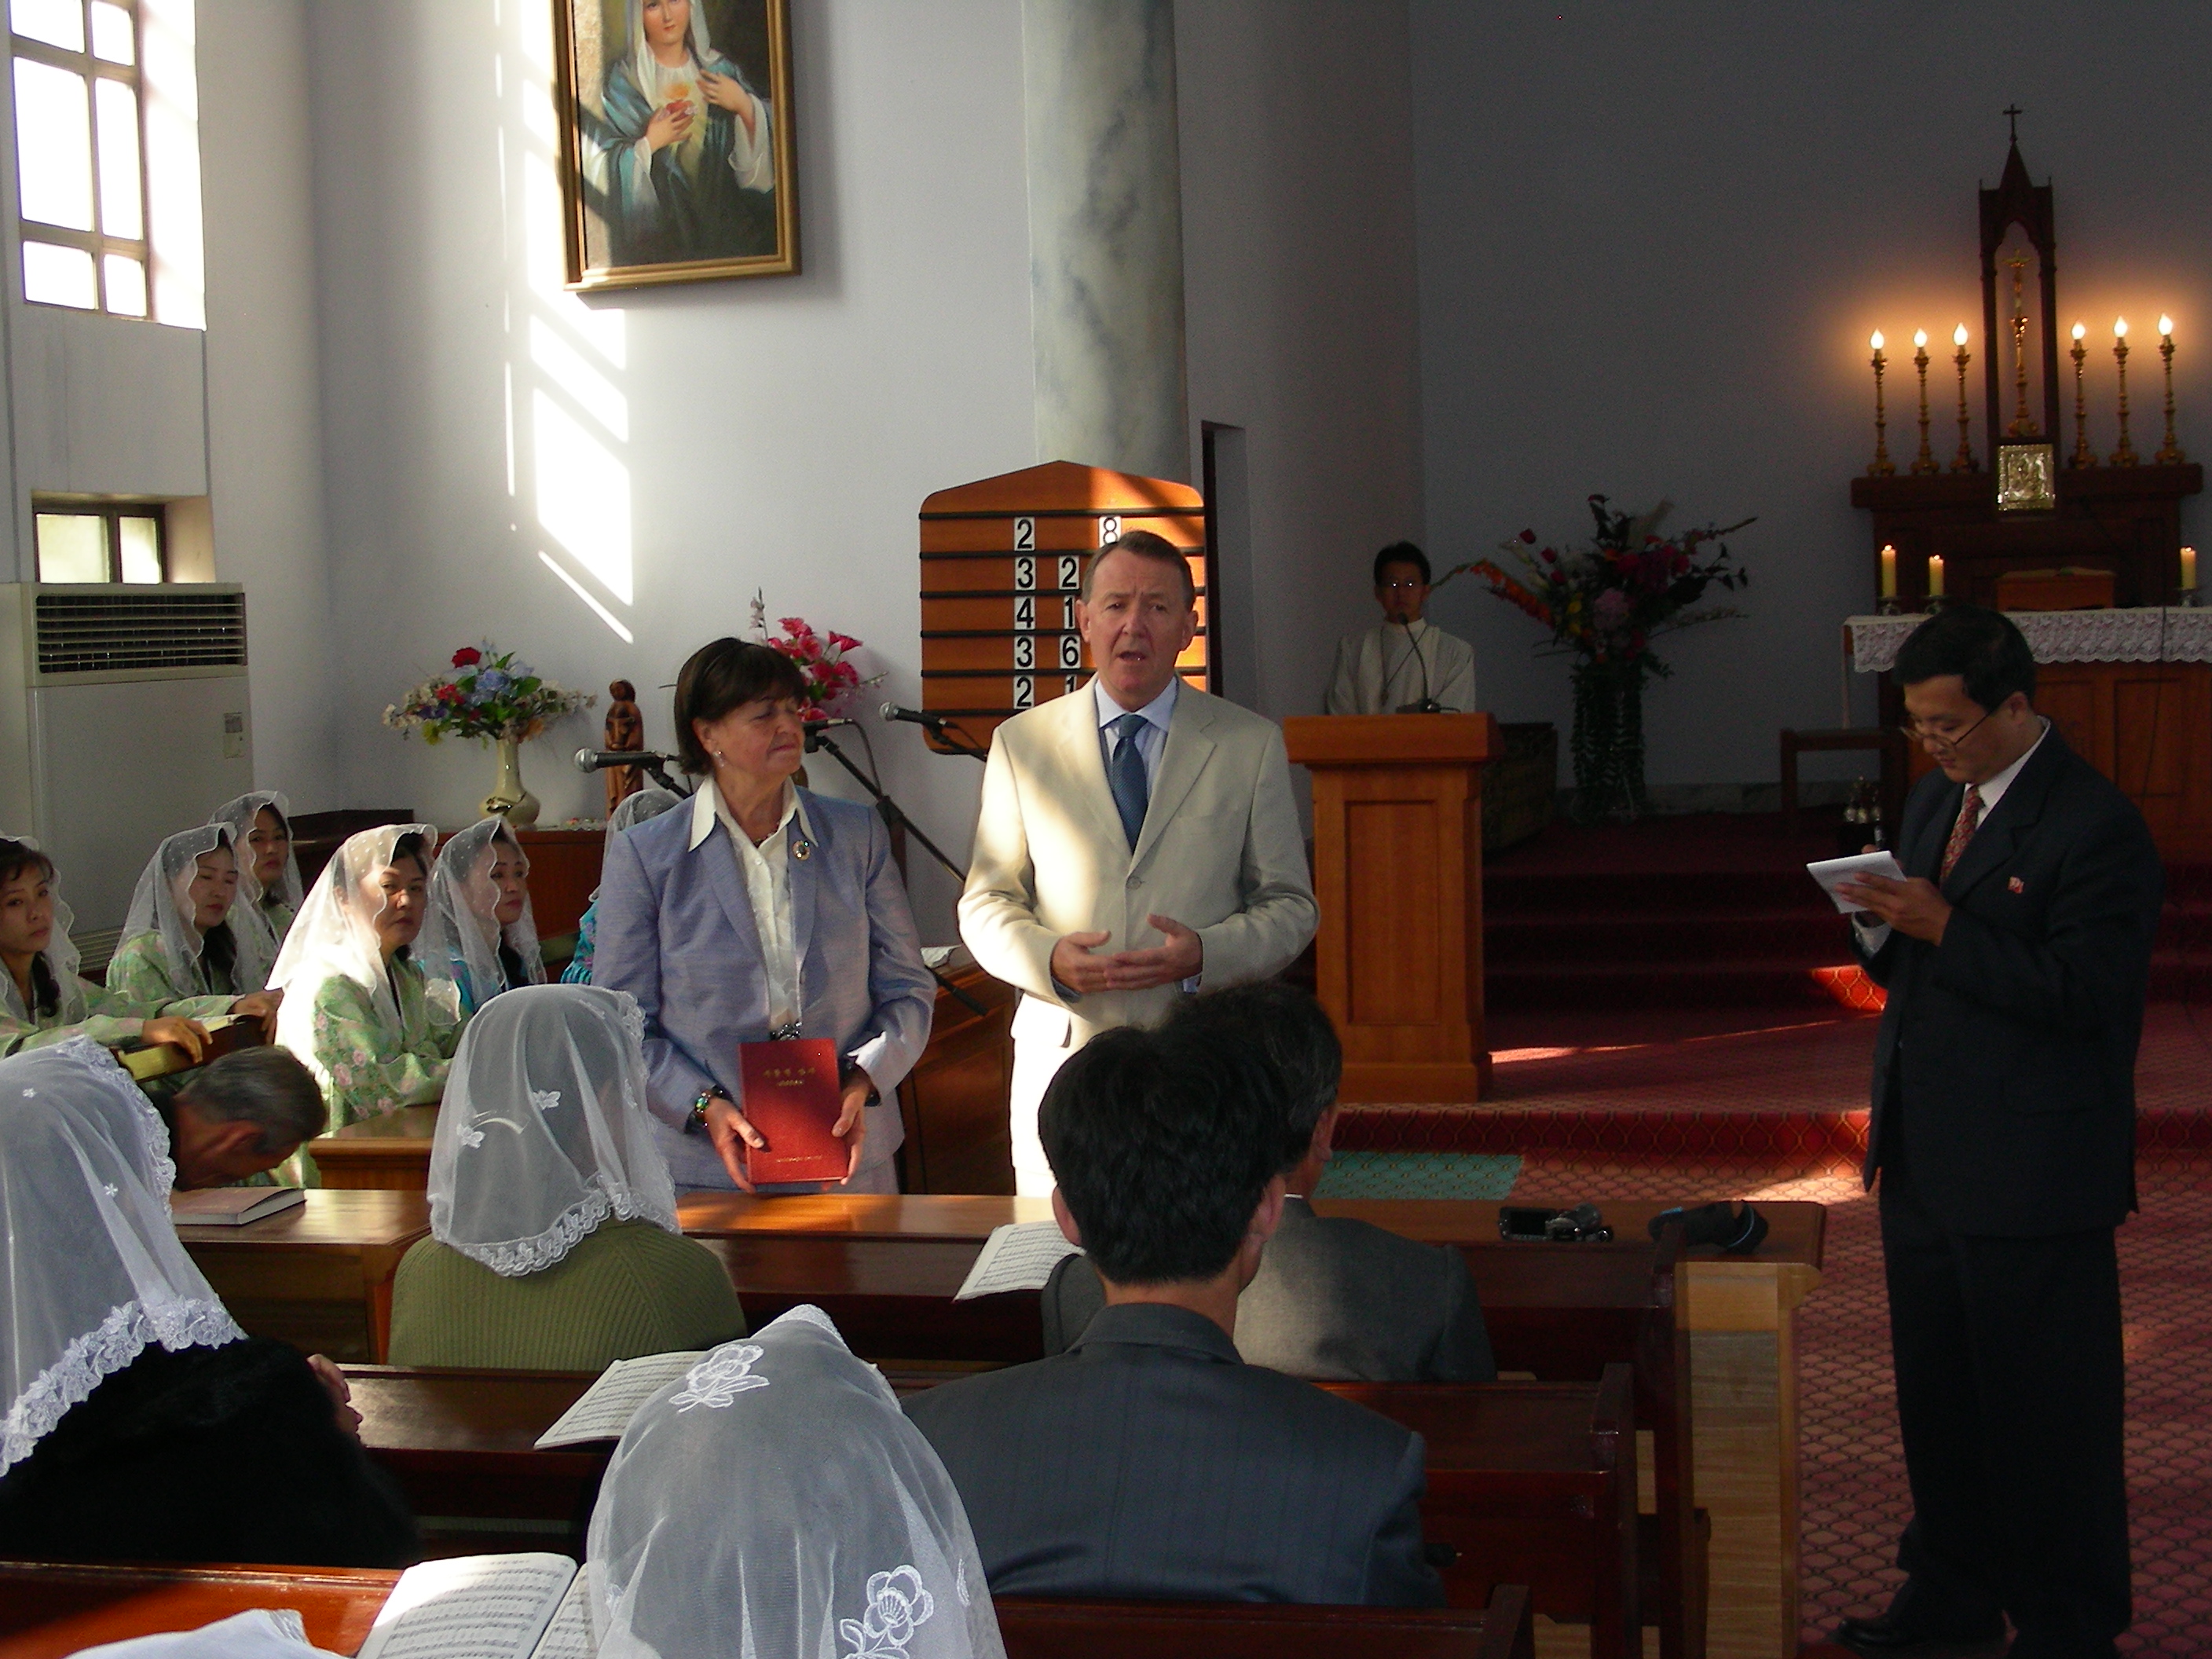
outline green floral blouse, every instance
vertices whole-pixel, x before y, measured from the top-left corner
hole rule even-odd
[[[310,1065],[322,1079],[332,1129],[398,1107],[434,1101],[440,1095],[465,1022],[447,983],[432,990],[419,964],[404,957],[392,964],[400,1015],[400,1029],[392,1030],[369,990],[340,974],[327,978],[315,995],[313,1022],[313,1048]]]
[[[125,1004],[187,1018],[204,1018],[227,1012],[234,999],[231,994],[198,995],[174,981],[159,933],[145,933],[122,942],[111,960],[106,975],[108,994]]]
[[[16,998],[9,996],[7,1007],[0,1012],[0,1055],[10,1056],[82,1036],[112,1048],[138,1041],[145,1016],[91,981],[78,979],[79,997],[64,1000],[63,1007],[50,1016],[26,1018],[15,1009]]]

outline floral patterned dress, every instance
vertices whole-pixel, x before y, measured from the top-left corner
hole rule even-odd
[[[331,1130],[395,1108],[433,1101],[441,1094],[465,1019],[449,994],[434,994],[421,967],[410,957],[396,957],[390,966],[401,1020],[395,1030],[370,989],[343,975],[331,975],[316,993],[313,1024],[314,1053],[305,1058],[323,1084]]]
[[[235,997],[229,994],[198,994],[192,988],[179,986],[171,970],[159,933],[145,933],[125,940],[118,948],[106,969],[107,994],[120,1004],[140,1009],[148,1018],[159,1014],[193,1018],[204,1018],[228,1012]]]
[[[146,1014],[91,981],[77,978],[76,995],[64,999],[58,1008],[42,1014],[27,1012],[11,980],[7,984],[4,1005],[0,1005],[0,1056],[10,1056],[82,1036],[111,1048],[137,1042]]]

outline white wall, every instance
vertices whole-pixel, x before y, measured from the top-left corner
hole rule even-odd
[[[2125,312],[2142,345],[2161,307],[2177,319],[2182,446],[2202,458],[2212,442],[2212,224],[2197,207],[2212,149],[2212,117],[2186,76],[2164,71],[2212,53],[2212,10],[2174,1],[2119,0],[2088,11],[2053,0],[2004,7],[1886,0],[1846,7],[1779,7],[1735,0],[1684,9],[1607,0],[1565,10],[1412,0],[1429,530],[1442,560],[1474,558],[1526,525],[1547,538],[1580,536],[1591,490],[1639,507],[1671,496],[1677,524],[1759,514],[1736,545],[1753,573],[1747,622],[1722,623],[1662,646],[1677,677],[1650,694],[1645,721],[1655,783],[1771,781],[1778,727],[1838,723],[1839,618],[1871,603],[1868,520],[1847,500],[1872,451],[1869,330],[1907,343],[1916,325],[1944,341],[1959,319],[1980,336],[1976,184],[1995,185],[2005,157],[2004,106],[2022,105],[2021,149],[2037,183],[2056,177],[2061,329],[2079,315],[2091,325],[2092,440],[2113,445],[2109,322]],[[1465,580],[1436,604],[1437,619],[1477,643],[1483,702],[1504,719],[1570,720],[1565,663],[1532,656],[1537,628]],[[2131,361],[2136,448],[2155,449],[2154,352]],[[1910,362],[1890,380],[1893,453],[1911,383]],[[1978,337],[1971,380],[1976,446],[1984,454]]]
[[[1352,6],[1282,0],[1183,0],[1176,15],[1193,478],[1200,422],[1243,428],[1258,641],[1257,708],[1275,717],[1318,712],[1337,635],[1373,621],[1369,563],[1382,544],[1423,533],[1419,343],[1407,15],[1402,4],[1382,0]]]
[[[803,275],[653,289],[582,301],[560,290],[542,0],[456,8],[440,0],[316,8],[312,34],[326,506],[344,682],[333,742],[352,805],[408,806],[447,825],[467,821],[492,776],[491,757],[472,747],[404,742],[376,722],[384,704],[482,634],[523,650],[543,672],[600,693],[601,708],[525,751],[525,778],[545,802],[545,821],[604,811],[602,789],[558,757],[597,736],[609,678],[637,684],[652,747],[671,744],[666,684],[697,644],[746,629],[748,600],[860,636],[888,682],[865,699],[919,703],[917,508],[928,491],[1030,464],[1034,457],[1019,0],[934,0],[927,7],[793,3]],[[876,727],[876,749],[895,793],[957,857],[965,851],[981,771],[969,762],[926,755],[912,729]],[[951,882],[920,874],[915,886],[925,936],[950,938]],[[605,610],[604,620],[547,565],[549,559]],[[835,768],[817,760],[814,781],[838,789]]]

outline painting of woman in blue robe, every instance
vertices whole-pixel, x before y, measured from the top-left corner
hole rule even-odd
[[[580,28],[568,39],[576,121],[572,138],[585,211],[572,217],[570,281],[583,285],[790,271],[797,269],[787,104],[788,74],[782,0],[733,0],[718,8],[752,70],[715,44],[706,0],[572,0]]]

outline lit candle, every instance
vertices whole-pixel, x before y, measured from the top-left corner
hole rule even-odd
[[[1966,344],[1969,337],[1966,326],[1962,323],[1955,327],[1954,336],[1954,345],[1962,348]]]
[[[1886,599],[1895,598],[1897,591],[1897,551],[1893,544],[1885,544],[1880,550],[1880,597]]]
[[[2117,318],[2113,325],[2113,333],[2116,339],[2124,339],[2129,331],[2128,325],[2124,318]]]
[[[1917,349],[1924,349],[1927,343],[1928,337],[1924,330],[1916,330],[1913,337],[1913,342]]]
[[[2084,338],[2086,334],[2086,325],[2078,320],[2071,328],[2071,337],[2078,343]]]
[[[2197,550],[2191,546],[2184,546],[2179,550],[2180,567],[2180,589],[2185,592],[2193,592],[2197,588]]]
[[[1944,559],[1940,556],[1931,556],[1928,562],[1928,593],[1930,598],[1944,597],[1945,592]]]
[[[1883,349],[1885,343],[1884,335],[1878,330],[1875,330],[1870,336],[1870,346],[1875,352],[1879,353]]]
[[[2159,331],[2163,339],[2170,340],[2172,331],[2172,323],[2170,316],[2161,314],[2159,322]]]

